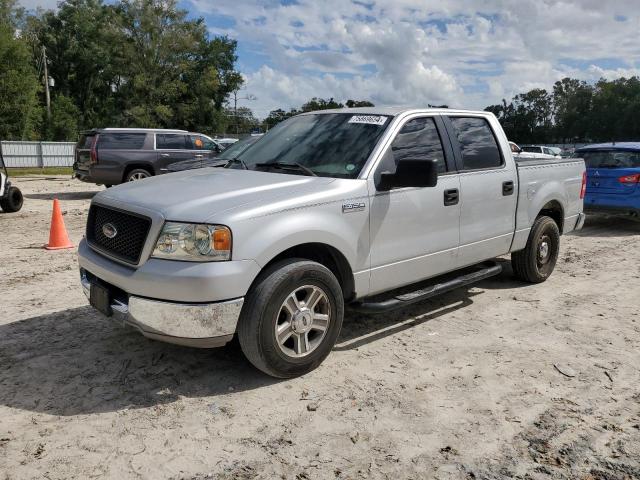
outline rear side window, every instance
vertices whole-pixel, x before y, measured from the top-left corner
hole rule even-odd
[[[446,166],[444,153],[440,137],[433,118],[427,117],[409,120],[404,125],[395,138],[391,146],[391,149],[396,166],[401,159],[421,159],[426,161],[436,159],[438,166],[438,172],[442,173],[446,172]],[[385,165],[389,171],[388,165]]]
[[[190,140],[187,144],[187,136],[183,134],[156,134],[156,149],[190,149],[192,148]]]
[[[584,159],[587,168],[640,168],[640,152],[626,151],[593,151],[591,152],[577,152],[574,156],[579,157]]]
[[[449,117],[461,149],[464,170],[469,170],[493,168],[499,167],[503,164],[498,145],[491,128],[485,118],[469,117]]]
[[[143,148],[146,136],[146,133],[101,133],[99,137],[98,146],[100,149],[127,150],[134,150]]]

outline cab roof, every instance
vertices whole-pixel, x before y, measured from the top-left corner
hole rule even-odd
[[[475,114],[492,115],[490,112],[484,111],[461,110],[445,108],[430,108],[393,106],[391,107],[368,107],[346,108],[322,110],[311,111],[303,113],[304,114],[342,113],[347,114],[387,115],[392,116],[397,116],[401,114],[412,113],[419,113],[456,114],[460,113],[467,114]]]

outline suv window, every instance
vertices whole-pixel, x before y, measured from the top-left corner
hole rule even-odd
[[[156,134],[156,149],[172,149],[176,150],[191,149],[191,145],[186,143],[187,136],[183,134]]]
[[[577,152],[574,157],[584,158],[587,168],[636,168],[640,167],[640,152],[634,151],[587,151],[585,152]]]
[[[92,145],[93,141],[95,137],[95,134],[91,133],[93,134],[81,134],[78,141],[77,146],[78,149],[90,149]]]
[[[449,117],[461,149],[464,170],[482,169],[499,167],[503,164],[498,145],[491,128],[486,119],[474,117]]]
[[[142,149],[144,145],[146,137],[146,133],[101,133],[98,138],[98,148],[102,149],[123,150],[131,150]]]
[[[447,171],[446,166],[444,152],[439,134],[433,118],[429,117],[411,119],[406,123],[403,126],[396,136],[391,146],[392,158],[395,165],[385,165],[385,170],[390,170],[395,171],[395,166],[402,159],[408,158],[430,160],[436,159],[438,164],[438,172],[443,173]]]
[[[207,150],[216,151],[218,150],[215,143],[210,139],[203,136],[197,135],[191,135],[190,138],[194,149],[199,150]]]

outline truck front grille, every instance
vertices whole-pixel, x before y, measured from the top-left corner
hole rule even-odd
[[[135,264],[139,262],[142,251],[151,226],[151,219],[143,216],[97,205],[92,205],[89,211],[86,234],[89,245],[93,248],[106,254],[131,264]]]

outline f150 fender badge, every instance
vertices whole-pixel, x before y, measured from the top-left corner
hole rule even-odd
[[[348,213],[362,211],[365,209],[366,205],[364,202],[350,202],[346,203],[342,203],[342,212],[344,213]]]

